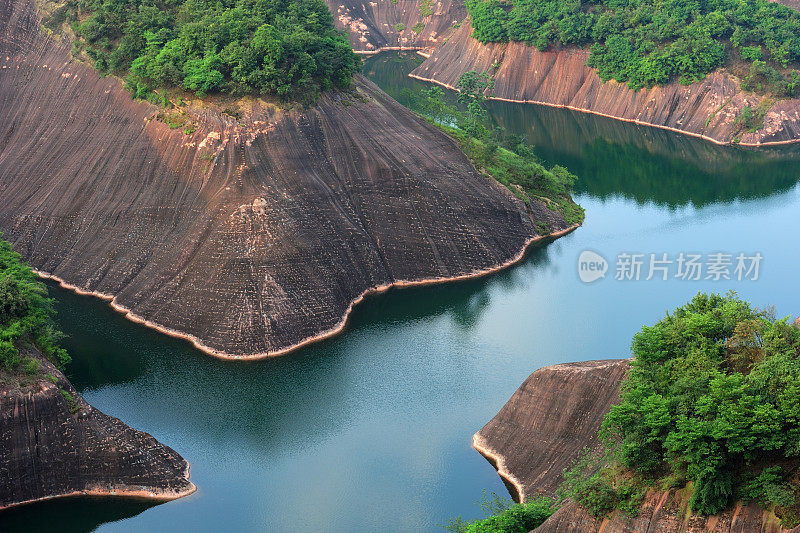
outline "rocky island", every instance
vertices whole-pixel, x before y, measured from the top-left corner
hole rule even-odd
[[[0,230],[37,272],[77,291],[108,299],[114,308],[160,331],[188,339],[205,352],[221,357],[252,358],[278,354],[340,331],[353,305],[368,293],[398,286],[460,279],[492,272],[520,259],[528,245],[547,236],[559,236],[575,227],[540,199],[525,203],[485,174],[478,172],[453,139],[392,100],[358,74],[349,90],[326,90],[314,104],[288,106],[250,96],[231,100],[186,93],[169,109],[131,98],[118,78],[100,76],[92,67],[71,57],[72,39],[42,27],[36,8],[29,0],[3,0],[0,4],[0,191]],[[58,10],[47,20],[56,28]]]

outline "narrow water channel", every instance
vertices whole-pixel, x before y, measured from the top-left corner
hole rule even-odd
[[[563,164],[581,177],[576,198],[587,210],[586,224],[571,235],[531,251],[523,263],[488,278],[440,286],[398,290],[369,298],[357,307],[345,334],[278,359],[248,363],[220,362],[194,350],[189,345],[127,321],[101,301],[52,288],[73,361],[68,374],[92,405],[173,447],[191,463],[196,495],[153,508],[125,502],[58,501],[16,511],[7,519],[37,529],[120,531],[439,531],[451,516],[480,517],[476,503],[484,489],[506,494],[493,468],[471,448],[471,435],[487,422],[532,371],[554,363],[627,356],[631,335],[699,292],[735,290],[759,305],[775,305],[779,315],[800,314],[800,284],[796,283],[800,257],[800,147],[760,150],[720,147],[695,138],[558,109],[492,102],[492,117],[511,132],[525,134],[548,164]],[[646,263],[640,280],[615,281],[615,263],[621,253],[675,257],[681,253],[762,254],[758,279],[691,281],[657,276],[646,282]],[[405,76],[417,60],[412,53],[391,53],[368,58],[363,71],[383,89],[402,100],[402,90],[425,86]],[[585,284],[578,277],[578,256],[588,249],[609,260],[606,278]]]

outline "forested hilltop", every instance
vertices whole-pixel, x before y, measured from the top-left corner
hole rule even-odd
[[[602,79],[625,82],[633,89],[663,84],[675,79],[684,85],[698,81],[717,68],[725,66],[742,79],[742,89],[782,97],[797,96],[800,73],[793,69],[800,61],[800,13],[783,5],[763,0],[559,0],[466,0],[476,40],[484,42],[522,41],[541,50],[561,46],[590,47],[589,66],[595,68]]]
[[[323,0],[144,0],[69,0],[49,17],[45,24],[55,30],[67,21],[78,38],[74,51],[77,55],[85,52],[99,72],[123,77],[127,88],[138,98],[152,98],[156,89],[178,87],[202,95],[217,92],[277,97],[284,100],[315,100],[322,91],[333,87],[346,88],[361,64],[344,34],[334,28],[332,16]]]
[[[725,296],[700,294],[652,327],[645,327],[633,338],[631,372],[622,387],[621,402],[607,413],[599,436],[609,454],[602,456],[586,456],[566,475],[565,493],[599,518],[618,508],[634,516],[648,487],[664,490],[684,488],[689,495],[689,507],[702,516],[719,513],[736,501],[755,501],[778,516],[786,529],[800,525],[800,485],[798,479],[800,452],[800,328],[786,319],[776,319],[772,310],[758,310],[731,293]]]

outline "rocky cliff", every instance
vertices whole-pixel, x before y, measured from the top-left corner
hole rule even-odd
[[[587,66],[588,49],[539,50],[517,42],[483,44],[471,37],[472,29],[467,19],[446,42],[442,42],[411,75],[416,78],[434,82],[453,88],[463,73],[472,70],[491,73],[495,83],[492,95],[498,99],[517,102],[534,103],[583,111],[641,124],[669,129],[705,138],[718,143],[738,142],[743,145],[778,144],[800,140],[800,99],[780,100],[771,105],[764,117],[764,127],[754,132],[744,131],[735,121],[745,106],[757,107],[764,97],[741,91],[739,80],[722,69],[711,74],[703,81],[687,86],[676,83],[633,91],[625,85],[612,81],[603,83],[595,71]]]
[[[224,357],[264,357],[340,331],[351,308],[365,293],[398,285],[441,281],[484,274],[516,261],[536,235],[534,220],[546,221],[555,233],[567,229],[562,217],[538,203],[527,207],[501,186],[476,171],[454,141],[395,102],[362,77],[356,78],[353,92],[328,94],[311,108],[281,108],[259,100],[242,100],[231,111],[226,102],[192,102],[168,116],[146,102],[132,100],[116,78],[99,78],[91,68],[69,58],[70,43],[46,36],[28,0],[0,0],[0,231],[35,269],[73,289],[107,298],[115,309],[166,333],[186,338],[209,353]]]
[[[415,49],[429,52],[438,44],[445,41],[453,31],[455,26],[466,17],[466,10],[462,0],[378,0],[374,1],[356,0],[326,0],[337,27],[347,32],[354,51],[361,53],[375,53],[381,50],[394,49]]]
[[[130,428],[119,420],[104,414],[86,403],[69,382],[52,364],[39,355],[40,373],[33,377],[0,371],[0,510],[27,503],[60,497],[85,495],[130,497],[153,502],[172,500],[192,493],[196,488],[189,481],[189,464],[172,449],[160,443],[150,435]]]
[[[607,360],[557,365],[543,368],[531,374],[492,420],[473,436],[473,446],[495,466],[516,500],[523,501],[531,495],[539,493],[553,494],[561,483],[561,474],[580,454],[585,447],[594,447],[597,443],[597,430],[606,412],[618,400],[620,384],[628,369],[628,360]]]
[[[605,520],[596,520],[574,503],[568,503],[561,508],[539,527],[535,529],[535,533],[557,533],[570,532],[593,533],[717,533],[781,533],[786,532],[775,515],[753,504],[745,505],[738,504],[718,515],[704,517],[691,514],[688,508],[688,498],[683,494],[673,491],[664,492],[650,491],[640,507],[639,516],[630,518],[617,511]],[[794,528],[790,533],[798,533],[800,528]]]
[[[561,472],[578,458],[586,447],[594,449],[598,446],[597,432],[605,414],[618,399],[621,382],[627,373],[628,360],[607,360],[557,365],[540,369],[529,377],[494,418],[473,437],[473,444],[498,470],[515,499],[523,501],[535,494],[553,495],[562,482]],[[704,517],[693,515],[688,511],[688,497],[680,491],[651,491],[647,495],[636,518],[630,518],[617,511],[604,520],[596,520],[575,503],[568,502],[538,528],[535,533],[577,532],[586,533],[662,533],[695,532],[742,533],[777,533],[783,531],[776,516],[755,505],[737,505],[716,516]],[[799,527],[792,532],[800,533]]]

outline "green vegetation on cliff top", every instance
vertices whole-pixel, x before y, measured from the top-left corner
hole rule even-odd
[[[22,371],[29,374],[36,374],[39,369],[38,361],[29,354],[35,350],[45,355],[58,366],[62,366],[69,362],[69,357],[64,349],[57,345],[62,334],[55,328],[53,321],[54,311],[51,299],[47,298],[47,289],[28,265],[21,262],[19,254],[13,251],[10,244],[0,238],[0,370],[13,371]]]
[[[540,200],[551,210],[559,212],[569,225],[580,224],[584,221],[584,210],[572,200],[571,189],[577,178],[564,167],[556,165],[548,169],[544,166],[531,147],[525,143],[523,138],[515,135],[507,135],[503,129],[491,124],[485,104],[486,93],[491,91],[492,85],[488,75],[471,71],[462,75],[457,85],[459,106],[449,104],[442,88],[435,86],[419,91],[404,91],[402,95],[408,106],[457,140],[461,148],[478,170],[495,179],[528,205],[533,200]],[[539,221],[537,231],[540,235],[548,234],[551,230],[544,221]]]
[[[224,92],[236,95],[265,95],[287,100],[315,100],[322,91],[333,87],[346,88],[361,65],[344,34],[334,28],[332,16],[323,0],[117,0],[69,0],[49,19],[54,26],[66,19],[78,37],[77,51],[85,51],[99,72],[120,75],[134,96],[141,98],[149,97],[157,89],[179,87],[202,96],[209,93]]]
[[[584,457],[566,476],[566,493],[598,517],[618,508],[635,513],[647,487],[685,489],[690,496],[690,509],[703,515],[719,513],[737,500],[754,501],[778,514],[786,528],[800,524],[800,494],[798,480],[800,461],[800,328],[786,319],[776,319],[771,310],[757,310],[731,293],[725,296],[700,294],[653,326],[644,328],[633,338],[631,371],[622,388],[621,401],[606,416],[599,434],[607,453],[604,457]],[[599,468],[588,475],[593,461],[599,461]]]
[[[724,65],[729,65],[743,80],[743,89],[759,92],[768,92],[779,97],[797,95],[800,73],[787,67],[800,62],[800,13],[783,5],[765,0],[499,0],[467,0],[466,4],[474,31],[473,36],[482,42],[522,41],[543,50],[556,46],[591,46],[588,66],[595,68],[602,79],[628,83],[631,88],[649,87],[676,79],[685,84],[704,79],[707,74]]]

